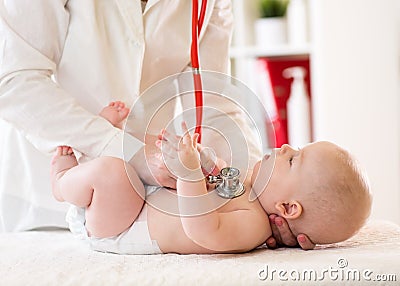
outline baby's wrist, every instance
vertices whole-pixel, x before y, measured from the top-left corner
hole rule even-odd
[[[215,175],[215,173],[219,173],[219,172],[217,164],[217,158],[214,152],[211,148],[204,148],[200,153],[200,157],[201,165],[203,172],[206,175]]]
[[[185,168],[185,171],[181,173],[178,177],[179,180],[186,182],[197,182],[203,180],[205,177],[202,170],[201,166],[198,167],[194,169]]]

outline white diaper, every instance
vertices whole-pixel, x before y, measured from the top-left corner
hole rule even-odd
[[[147,219],[147,205],[144,204],[142,211],[130,228],[117,236],[106,238],[99,238],[91,236],[89,238],[85,225],[85,209],[74,206],[71,206],[66,216],[66,220],[69,224],[69,227],[72,233],[79,238],[85,240],[90,246],[94,250],[102,252],[121,254],[158,254],[162,253],[156,241],[151,239],[148,228]]]

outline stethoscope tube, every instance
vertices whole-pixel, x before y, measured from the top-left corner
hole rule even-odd
[[[198,141],[200,144],[201,140],[202,121],[203,109],[203,100],[202,81],[200,71],[199,48],[199,37],[204,21],[207,3],[207,0],[203,0],[201,6],[200,15],[198,15],[198,0],[192,0],[192,33],[191,56],[191,61],[193,72],[194,90],[195,96],[196,116],[196,120],[195,133],[199,133]]]
[[[192,0],[192,34],[191,55],[191,59],[194,87],[196,114],[196,120],[195,133],[199,133],[198,141],[200,144],[201,140],[202,123],[203,109],[203,93],[200,67],[199,52],[199,37],[204,21],[207,3],[207,0],[202,0],[200,15],[198,15],[198,0]],[[227,199],[231,199],[242,195],[245,191],[244,185],[239,180],[240,171],[237,169],[232,167],[228,167],[221,170],[220,174],[216,176],[210,176],[208,179],[209,183],[216,183],[216,191],[219,196]]]

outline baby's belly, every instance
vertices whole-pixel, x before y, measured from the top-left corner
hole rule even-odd
[[[167,253],[171,252],[184,254],[191,253],[213,253],[216,251],[212,251],[199,246],[186,236],[185,232],[184,232],[180,218],[177,216],[165,213],[154,208],[149,205],[148,210],[147,216],[149,232],[152,240],[157,240],[158,245],[162,252]]]
[[[160,191],[151,195],[149,200],[147,200],[148,208],[148,222],[149,232],[152,239],[156,240],[162,252],[166,253],[173,252],[185,254],[188,253],[217,253],[217,251],[204,248],[194,242],[185,234],[180,217],[178,215],[170,213],[178,213],[178,206],[177,201],[171,200],[169,196],[165,196],[166,192]],[[238,210],[254,208],[258,211],[261,216],[267,217],[258,201],[248,202],[249,192],[248,190],[246,193],[238,198],[231,200],[222,199],[217,196],[214,200],[219,200],[218,208],[214,208],[221,213],[229,213]],[[164,202],[164,207],[173,210],[169,211],[164,209],[161,211],[155,208],[161,206],[159,202]],[[257,241],[249,241],[249,248],[259,246],[255,245]],[[270,223],[266,217],[266,224]],[[152,207],[153,203],[156,207]],[[237,251],[229,251],[231,253]]]

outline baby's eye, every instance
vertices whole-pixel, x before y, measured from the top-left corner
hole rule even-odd
[[[289,159],[289,163],[291,167],[293,162],[293,157],[292,157]]]

